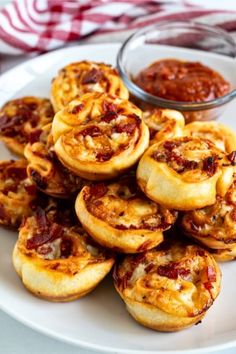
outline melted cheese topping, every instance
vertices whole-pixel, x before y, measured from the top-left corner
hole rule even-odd
[[[220,272],[212,256],[207,252],[197,246],[188,246],[181,244],[175,244],[163,250],[155,249],[147,252],[143,255],[130,256],[126,257],[119,267],[115,276],[116,283],[124,297],[155,306],[170,314],[187,317],[197,316],[209,308],[219,292]]]
[[[165,141],[155,146],[157,147],[152,152],[152,158],[161,163],[165,163],[169,169],[176,173],[181,174],[182,178],[189,182],[198,181],[206,179],[219,171],[220,161],[223,159],[224,155],[222,151],[216,148],[214,144],[208,140],[197,138],[184,137]]]
[[[128,178],[122,182],[108,185],[104,185],[105,191],[102,196],[96,195],[96,186],[85,187],[84,192],[84,198],[86,202],[87,209],[96,217],[106,222],[114,228],[123,229],[139,229],[164,230],[170,227],[175,222],[177,214],[174,212],[153,202],[147,198],[137,189],[135,179]]]

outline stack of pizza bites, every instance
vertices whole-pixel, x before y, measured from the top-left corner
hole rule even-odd
[[[52,107],[49,100],[30,97],[21,98],[7,103],[0,112],[0,136],[10,149],[19,154],[25,153],[22,160],[2,162],[0,168],[0,221],[4,226],[18,227],[21,221],[18,240],[13,251],[13,261],[15,268],[26,288],[37,296],[53,301],[68,301],[80,298],[95,288],[115,264],[113,272],[115,287],[125,303],[130,314],[143,325],[161,331],[176,331],[198,323],[204,316],[220,292],[221,273],[215,260],[230,260],[236,256],[236,141],[234,133],[229,129],[217,123],[192,123],[185,126],[183,115],[177,111],[162,109],[144,112],[128,100],[129,94],[114,68],[105,64],[84,61],[68,65],[62,69],[52,83],[51,97]]]

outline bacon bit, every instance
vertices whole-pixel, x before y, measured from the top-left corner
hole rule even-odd
[[[207,269],[207,277],[209,282],[215,282],[216,280],[216,274],[214,268],[212,266],[208,266]]]
[[[92,68],[91,70],[86,73],[83,77],[83,78],[81,82],[83,84],[94,84],[98,82],[102,79],[103,75],[102,71],[95,68]]]
[[[236,208],[235,208],[230,212],[230,216],[233,221],[236,222]]]
[[[151,271],[155,266],[153,263],[149,263],[145,268],[145,272],[147,272],[147,273]]]
[[[126,272],[122,279],[122,286],[124,290],[128,285],[128,283],[130,279],[131,278],[133,273],[131,271],[127,271],[129,272]]]
[[[41,209],[43,208],[38,207],[36,210],[36,220],[39,227],[39,230],[42,231],[46,230],[48,226],[48,220],[46,215],[45,210]]]
[[[9,178],[23,180],[27,178],[27,174],[26,169],[25,167],[21,167],[11,166],[7,168],[5,172],[6,176],[6,178]]]
[[[32,144],[39,141],[41,133],[42,133],[42,129],[37,129],[35,130],[29,134],[28,139],[29,143]]]
[[[203,161],[203,171],[205,171],[209,176],[213,176],[215,174],[217,166],[216,161],[216,157],[214,156],[210,156],[206,158]]]
[[[230,161],[233,166],[235,166],[236,164],[236,151],[233,151],[227,156],[229,161]]]
[[[193,160],[184,160],[184,166],[185,170],[193,170],[197,168],[198,168],[199,165],[198,162],[197,162]]]
[[[111,102],[103,101],[102,106],[104,113],[111,112],[117,112],[118,107],[117,106],[117,105]]]
[[[85,137],[85,136],[90,135],[88,136],[94,137],[101,136],[102,134],[101,130],[97,127],[95,126],[91,126],[81,131],[80,134]]]
[[[158,267],[157,272],[160,276],[164,276],[170,279],[177,279],[178,277],[179,276],[184,277],[189,275],[190,274],[190,270],[182,268],[177,268],[177,264],[173,263],[171,263],[166,265],[160,266]]]
[[[47,188],[47,184],[43,177],[36,171],[36,170],[32,169],[31,168],[30,175],[33,181],[39,189],[45,190]]]
[[[26,191],[29,195],[33,195],[37,193],[36,192],[37,190],[35,185],[25,185],[24,187]]]
[[[163,145],[164,149],[169,150],[167,151],[171,151],[180,145],[180,143],[175,141],[165,141],[165,143]]]
[[[109,152],[109,151],[107,152],[98,152],[96,155],[96,159],[100,162],[102,162],[110,160],[111,156],[112,158],[113,152]]]
[[[107,123],[111,122],[113,120],[118,118],[118,114],[116,113],[117,112],[112,111],[108,112],[103,115],[102,115],[101,119]]]
[[[53,223],[50,228],[49,234],[51,238],[50,239],[51,241],[57,239],[57,238],[61,238],[63,236],[64,232],[63,227],[56,223]]]
[[[137,128],[137,124],[135,123],[129,123],[125,124],[121,124],[114,127],[115,132],[119,133],[123,133],[124,132],[128,134],[129,135],[133,134],[134,130]]]
[[[72,240],[69,238],[65,238],[65,236],[62,240],[60,248],[61,252],[61,258],[67,258],[71,255],[72,251],[72,245],[73,247]]]
[[[38,104],[34,102],[30,103],[27,103],[27,107],[32,111],[36,110],[38,108]]]
[[[70,112],[72,114],[76,114],[80,113],[83,108],[84,108],[84,104],[82,102],[81,104],[74,106]]]
[[[27,240],[26,244],[26,248],[29,249],[34,249],[50,241],[50,237],[49,233],[45,233],[47,232],[41,234],[37,234]]]
[[[89,189],[89,194],[93,197],[97,199],[102,197],[107,193],[108,189],[104,183],[98,183],[100,184],[95,184],[90,186]]]
[[[213,287],[211,282],[206,282],[205,281],[204,286],[209,292]]]

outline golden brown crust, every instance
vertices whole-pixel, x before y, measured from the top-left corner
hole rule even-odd
[[[18,155],[24,156],[24,147],[29,142],[33,143],[38,140],[38,138],[41,133],[41,128],[52,121],[54,114],[50,101],[48,99],[28,96],[30,97],[24,97],[7,102],[0,111],[0,137],[9,149]]]
[[[81,189],[84,184],[84,180],[75,175],[60,163],[54,151],[51,134],[51,123],[42,128],[42,133],[39,138],[39,141],[32,144],[27,144],[24,151],[24,155],[28,162],[27,173],[31,181],[36,185],[39,190],[48,195],[61,198],[68,198],[77,191]]]
[[[195,245],[188,245],[180,243],[168,243],[142,254],[133,256],[127,256],[122,263],[117,266],[114,271],[114,275],[115,287],[127,306],[127,309],[130,313],[137,321],[146,326],[161,331],[176,331],[190,326],[196,323],[203,317],[218,295],[220,290],[221,274],[218,266],[213,257],[205,250]]]
[[[26,173],[27,164],[26,160],[20,160],[16,161],[10,160],[12,161],[1,161],[0,164],[0,224],[10,227],[16,228],[20,225],[21,221],[24,216],[29,216],[32,212],[32,205],[33,201],[37,199],[37,192],[35,187],[32,183],[27,177],[27,171]]]
[[[174,110],[166,109],[155,109],[151,111],[147,111],[143,113],[143,118],[149,129],[150,135],[150,145],[165,140],[177,137],[183,136],[183,131],[185,123],[184,116],[179,112]]]
[[[84,187],[78,196],[76,202],[75,207],[78,218],[84,227],[95,240],[102,245],[120,252],[129,253],[138,253],[157,246],[163,239],[163,231],[168,230],[175,221],[177,217],[177,213],[169,210],[149,200],[139,190],[136,185],[135,179],[131,177],[126,177],[117,182],[109,184],[100,183]]]
[[[181,226],[185,234],[190,236],[199,241],[206,246],[213,249],[231,249],[236,247],[236,175],[235,179],[224,197],[217,196],[216,202],[212,205],[201,209],[185,212],[181,220]]]
[[[35,216],[27,218],[24,224],[20,227],[19,237],[14,249],[13,256],[13,264],[22,281],[26,288],[37,296],[44,298],[51,301],[69,301],[79,298],[92,290],[105,276],[110,270],[114,262],[114,258],[105,251],[100,249],[99,246],[95,245],[84,230],[80,227],[67,225],[58,224],[54,218],[54,214],[47,213],[42,209],[38,209]]]
[[[57,76],[53,79],[51,89],[51,99],[56,112],[62,109],[71,101],[88,92],[104,92],[125,99],[129,99],[129,94],[121,79],[118,75],[116,69],[107,64],[88,61],[82,61],[69,64],[60,70]]]
[[[153,200],[170,208],[180,210],[191,210],[213,204],[215,201],[217,191],[220,194],[224,194],[227,187],[232,183],[234,167],[221,150],[217,149],[211,141],[199,138],[185,137],[167,140],[153,145],[143,155],[139,163],[137,171],[137,180],[140,187],[147,196]]]
[[[110,179],[121,174],[136,163],[147,147],[149,142],[149,132],[147,127],[141,118],[142,114],[140,110],[130,102],[113,96],[99,93],[91,93],[83,95],[80,99],[72,101],[66,108],[55,115],[52,126],[52,132],[55,145],[55,151],[63,165],[81,177],[91,180],[101,180]]]
[[[236,135],[234,131],[222,124],[217,122],[193,122],[186,125],[183,131],[184,135],[203,138],[210,140],[220,149],[226,152],[226,153],[230,153],[236,149]]]

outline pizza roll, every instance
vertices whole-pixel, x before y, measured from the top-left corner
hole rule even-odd
[[[143,325],[159,331],[177,331],[183,329],[199,322],[205,315],[207,311],[212,305],[220,291],[221,279],[221,273],[217,264],[213,257],[205,250],[198,246],[176,243],[161,246],[140,255],[127,256],[114,270],[114,276],[115,286],[118,292],[125,303],[128,311],[134,319]]]
[[[48,195],[61,198],[69,198],[72,194],[81,189],[85,182],[80,177],[75,175],[60,163],[54,151],[51,139],[51,123],[42,128],[42,133],[40,136],[39,141],[32,144],[27,144],[25,148],[24,155],[28,162],[27,173],[31,181],[36,185],[39,190]]]
[[[213,205],[196,210],[185,212],[181,220],[181,227],[185,234],[192,237],[211,249],[219,249],[228,250],[236,249],[236,174],[234,181],[228,190],[228,191],[224,197],[217,196],[216,201]]]
[[[185,120],[183,115],[179,112],[174,110],[166,109],[155,109],[151,111],[147,111],[143,113],[143,118],[149,129],[150,135],[150,145],[158,142],[176,137],[179,137],[183,135],[183,129],[185,124]]]
[[[148,128],[141,118],[142,114],[140,110],[130,102],[116,97],[101,93],[91,93],[83,95],[80,99],[72,101],[66,108],[55,115],[52,126],[52,131],[55,151],[63,165],[81,177],[90,180],[103,180],[110,179],[119,175],[134,165],[138,160],[148,146],[149,142],[149,133]]]
[[[231,153],[232,151],[236,150],[236,133],[226,126],[220,123],[216,122],[200,122],[196,121],[186,125],[184,129],[184,135],[203,138],[213,141],[216,146],[227,153]]]
[[[163,231],[168,230],[175,221],[177,217],[177,212],[169,210],[157,204],[146,198],[144,194],[138,189],[134,178],[130,177],[125,177],[117,182],[106,184],[103,183],[86,186],[82,189],[76,200],[75,207],[77,215],[83,226],[96,241],[105,247],[113,249],[119,252],[130,253],[138,253],[154,247],[163,241]]]
[[[227,248],[223,249],[209,249],[209,251],[218,263],[219,262],[225,262],[232,261],[236,259],[236,245],[232,246],[231,245]]]
[[[16,161],[10,160],[12,161],[1,161],[0,164],[0,224],[4,225],[9,227],[16,228],[20,225],[22,218],[31,214],[32,212],[32,206],[34,201],[37,197],[37,192],[35,187],[29,179],[28,179],[26,170],[27,166],[26,160],[20,160]]]
[[[0,138],[11,151],[21,156],[24,156],[24,147],[28,142],[32,143],[38,140],[39,136],[41,133],[41,128],[52,121],[54,114],[50,101],[47,99],[35,97],[24,97],[7,102],[0,111]]]
[[[87,61],[82,61],[69,64],[60,70],[57,76],[53,79],[51,89],[51,101],[56,112],[62,109],[70,102],[76,98],[78,98],[84,94],[90,92],[102,92],[117,96],[123,99],[128,99],[129,95],[128,91],[124,85],[115,68],[107,64]]]
[[[181,210],[190,210],[203,207],[214,203],[216,198],[216,192],[223,194],[232,182],[233,178],[233,173],[235,168],[222,151],[217,148],[211,141],[204,139],[188,137],[182,137],[164,141],[153,145],[147,150],[140,160],[137,171],[137,180],[140,187],[145,194],[151,199],[172,209]]]
[[[112,267],[114,262],[114,258],[104,250],[95,245],[84,230],[77,226],[66,226],[56,222],[44,210],[39,208],[34,216],[27,218],[21,227],[19,233],[19,237],[13,252],[13,263],[16,270],[26,288],[36,296],[52,301],[69,301],[77,299],[85,295],[94,289],[103,278],[108,274]]]

